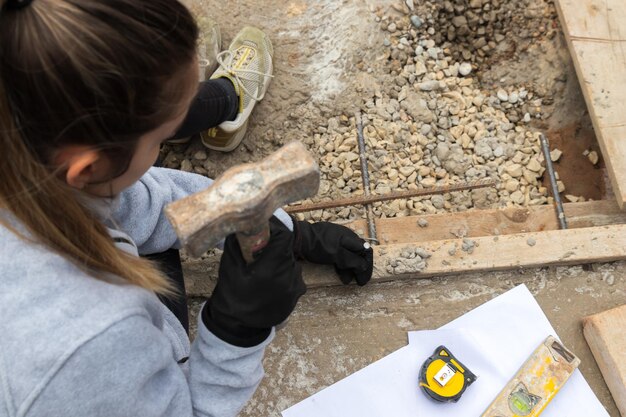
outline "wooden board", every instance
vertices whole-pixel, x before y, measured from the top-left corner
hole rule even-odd
[[[626,305],[614,309],[590,316],[583,320],[583,332],[610,391],[622,416],[626,417]]]
[[[613,237],[611,232],[606,232],[598,238],[599,226],[618,225],[608,230],[617,230],[626,223],[626,211],[621,211],[614,200],[564,204],[564,208],[571,229],[559,235],[554,207],[542,206],[496,210],[476,210],[454,213],[382,219],[377,220],[378,233],[382,244],[376,248],[378,258],[382,247],[385,259],[393,259],[407,246],[418,246],[437,253],[429,262],[429,266],[422,273],[407,276],[387,273],[379,267],[374,274],[374,279],[382,281],[414,277],[419,278],[500,269],[511,269],[538,266],[591,263],[626,258],[623,241]],[[200,296],[211,295],[219,261],[219,253],[200,260],[186,260],[183,264],[188,294]],[[333,268],[310,264],[305,266],[305,279],[310,287],[340,285]],[[480,246],[475,249],[476,258],[462,251],[463,239],[454,236],[464,230],[465,237],[476,241]],[[366,230],[365,220],[359,220],[346,225],[362,233]],[[595,244],[594,250],[587,253],[579,251],[578,241]],[[502,249],[508,257],[497,260],[492,266],[489,261],[494,253],[499,253]],[[430,224],[423,228],[418,225],[418,219],[426,219]],[[457,248],[456,256],[451,256],[446,252],[456,244]],[[534,248],[527,245],[528,238],[536,239],[537,244]],[[541,252],[539,257],[534,257],[537,251]],[[494,236],[496,229],[500,235]],[[586,237],[588,231],[591,235]]]
[[[608,226],[526,233],[498,236],[469,238],[475,246],[472,253],[463,250],[464,239],[452,239],[423,242],[382,245],[374,247],[375,259],[373,281],[385,281],[408,278],[423,278],[472,272],[507,270],[519,268],[539,267],[615,261],[626,258],[626,224]],[[332,268],[316,265],[308,265],[304,272],[305,280],[309,286],[320,286],[337,285],[338,281]],[[405,255],[418,248],[426,251],[431,255],[423,269],[396,273],[393,266],[400,260],[404,264]]]
[[[622,0],[557,0],[557,8],[585,99],[590,112],[598,140],[618,203],[622,208],[626,208],[626,114],[623,110],[623,106],[626,101],[626,38],[626,2]]]
[[[472,210],[463,212],[380,219],[376,219],[377,233],[381,244],[388,244],[442,240],[463,236],[472,237],[502,235],[518,233],[543,231],[560,229],[558,223],[554,207],[550,206],[535,206],[524,208],[511,208],[495,210]],[[601,226],[612,224],[626,224],[626,211],[622,211],[614,201],[594,201],[579,203],[567,203],[563,205],[570,229],[585,227]],[[362,236],[368,232],[365,220],[359,220],[346,224]],[[420,227],[417,222],[421,219],[428,221],[428,227]]]

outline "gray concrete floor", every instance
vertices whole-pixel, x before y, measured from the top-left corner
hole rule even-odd
[[[582,360],[580,368],[593,390],[612,417],[620,416],[583,336],[580,322],[582,318],[626,303],[626,261],[588,266],[564,267],[477,274],[433,279],[419,279],[375,284],[360,288],[355,286],[311,289],[301,300],[287,327],[280,332],[267,350],[265,361],[266,377],[253,398],[243,411],[241,416],[279,416],[281,411],[354,372],[407,344],[407,330],[435,329],[521,283],[526,284],[535,297],[560,337]],[[201,298],[194,298],[190,304],[194,317],[201,302]]]

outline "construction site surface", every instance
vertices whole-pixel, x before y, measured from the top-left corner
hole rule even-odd
[[[522,0],[511,2],[496,0],[264,1],[240,0],[221,4],[203,0],[186,1],[200,16],[209,14],[219,21],[225,41],[246,24],[258,25],[269,33],[275,48],[275,77],[265,99],[256,108],[245,143],[231,154],[210,153],[199,144],[168,146],[164,152],[164,165],[214,177],[232,164],[259,160],[290,140],[303,141],[316,156],[323,175],[319,196],[302,204],[364,195],[359,162],[355,111],[362,112],[372,193],[376,195],[493,179],[491,187],[372,203],[377,233],[374,276],[366,287],[342,286],[332,268],[306,264],[304,274],[309,290],[265,354],[266,377],[242,416],[278,416],[283,410],[407,344],[407,331],[437,328],[519,284],[526,283],[566,346],[581,359],[580,370],[610,415],[618,417],[621,398],[613,399],[583,333],[583,318],[626,304],[626,112],[626,3],[622,0]],[[193,315],[213,289],[220,253],[215,249],[199,260],[184,261],[187,290]],[[301,213],[299,219],[333,221],[347,225],[365,238],[369,234],[363,206],[358,205]],[[538,138],[543,132],[548,139],[568,228],[563,230],[553,204],[554,200]],[[589,343],[597,350],[603,343]]]

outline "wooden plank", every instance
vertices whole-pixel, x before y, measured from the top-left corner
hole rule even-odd
[[[619,198],[626,196],[626,183],[623,182],[626,178],[626,125],[621,126],[609,127],[602,128],[599,132],[601,150],[605,156],[605,153],[612,156],[604,161],[606,165],[609,173],[622,173],[618,175],[611,176],[612,184],[614,191]],[[622,209],[626,210],[626,204],[621,204]],[[626,85],[626,80],[622,82]]]
[[[623,26],[626,15],[626,3],[621,0],[558,0],[557,5],[561,22],[567,35],[574,38],[588,38],[602,40],[626,40],[626,28]]]
[[[626,122],[626,118],[618,105],[623,103],[626,98],[626,86],[623,77],[626,73],[622,66],[626,64],[626,59],[618,55],[626,51],[626,40],[622,42],[612,42],[582,39],[575,39],[570,42],[570,50],[574,56],[575,63],[581,68],[579,78],[595,127],[600,128],[623,126]]]
[[[456,242],[458,247],[462,247],[462,239],[450,239],[460,232],[466,233],[465,237],[484,242],[495,250],[493,239],[497,230],[501,237],[522,233],[538,233],[541,237],[543,232],[559,230],[553,206],[536,206],[526,208],[511,208],[495,210],[473,210],[464,212],[382,219],[377,220],[378,233],[383,247],[392,247],[399,244],[413,244],[426,248],[446,242]],[[626,211],[621,211],[615,201],[592,201],[580,203],[566,203],[564,208],[571,229],[620,224],[626,224]],[[186,260],[183,264],[185,278],[187,282],[189,295],[210,295],[214,284],[213,279],[217,274],[219,255],[213,255],[200,260]],[[321,266],[307,265],[306,274],[311,286],[339,285],[333,269]],[[426,271],[418,277],[429,277],[434,275],[451,274],[464,272],[453,267],[445,271],[439,270]],[[364,219],[346,224],[361,234],[367,229]],[[428,227],[423,228],[418,225],[418,219],[426,219],[429,223]],[[527,261],[523,259],[519,267],[528,266]],[[572,263],[595,262],[583,259]],[[381,274],[382,280],[395,279]],[[526,243],[522,242],[521,248],[527,247]],[[445,261],[445,256],[441,256],[440,262]]]
[[[590,316],[583,319],[583,332],[610,391],[622,416],[626,417],[626,305],[614,309]]]
[[[453,213],[380,219],[376,220],[377,232],[381,244],[414,243],[436,240],[443,240],[461,236],[472,237],[503,235],[528,232],[534,232],[560,229],[553,206],[532,206],[534,207],[485,210],[472,210],[463,212]],[[563,205],[570,229],[626,223],[626,211],[622,211],[615,201],[593,201],[578,203],[567,203]],[[365,220],[357,220],[346,225],[361,235],[366,234],[367,228]],[[420,227],[417,222],[421,219],[428,221],[428,227]]]
[[[474,248],[472,253],[463,250],[464,239],[452,239],[424,242],[416,244],[406,243],[374,246],[375,260],[373,281],[385,281],[408,278],[423,278],[472,272],[506,270],[522,268],[604,262],[626,259],[626,224],[575,229],[522,233],[509,235],[471,238]],[[309,286],[322,286],[337,285],[338,281],[332,268],[309,264],[305,270],[305,280]],[[431,255],[423,269],[416,267],[412,270],[410,265],[397,267],[398,264],[411,264],[410,260],[406,261],[406,254],[419,248],[426,251]]]
[[[626,127],[626,115],[622,110],[623,103],[626,102],[626,20],[626,2],[622,0],[557,0],[557,8],[585,99],[588,106],[603,156],[607,166],[612,185],[620,207],[624,208],[626,203]]]

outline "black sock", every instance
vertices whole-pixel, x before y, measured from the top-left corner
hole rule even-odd
[[[229,101],[229,106],[230,111],[226,119],[227,121],[231,121],[235,120],[238,114],[239,110],[239,97],[232,82],[227,78],[223,77],[213,80],[216,84],[220,86],[223,90],[227,96]]]
[[[225,121],[232,121],[237,117],[239,108],[239,98],[231,81],[227,78],[222,77],[217,79],[205,81],[199,84],[198,92],[191,105],[186,118],[181,127],[171,139],[177,139],[187,137],[209,129],[216,126]]]

